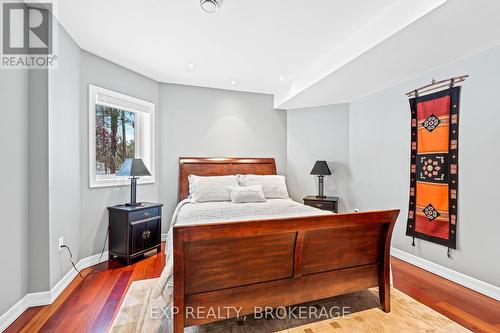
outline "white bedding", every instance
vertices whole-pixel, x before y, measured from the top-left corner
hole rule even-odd
[[[172,306],[173,264],[172,255],[173,251],[172,240],[172,227],[175,225],[181,225],[210,223],[228,221],[240,221],[275,218],[322,215],[333,214],[330,212],[321,210],[300,204],[290,199],[270,199],[265,202],[249,203],[214,202],[192,203],[187,199],[180,202],[175,210],[167,236],[166,245],[166,265],[162,273],[158,284],[153,292],[154,297],[163,296],[167,307]]]

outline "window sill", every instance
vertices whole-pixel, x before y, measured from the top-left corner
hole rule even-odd
[[[130,180],[129,178],[125,178],[123,179],[104,179],[92,180],[89,185],[89,189],[96,188],[114,187],[123,186],[130,186]],[[143,177],[138,179],[137,184],[139,185],[154,184],[155,182],[155,178],[153,177]]]

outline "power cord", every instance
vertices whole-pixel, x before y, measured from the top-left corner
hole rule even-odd
[[[70,257],[70,261],[73,267],[78,273],[80,276],[80,277],[84,278],[83,274],[82,276],[80,269],[79,271],[78,269],[75,264],[74,265],[72,253],[70,249],[67,245],[61,245],[61,248],[66,248],[69,253]]]
[[[70,256],[70,261],[73,267],[78,273],[79,276],[83,279],[85,279],[92,274],[98,273],[100,271],[97,271],[94,267],[91,272],[84,276],[81,272],[76,266],[73,260],[72,252],[71,251],[68,245],[61,245],[61,248],[66,248]],[[102,259],[105,248],[106,242],[108,238],[109,234],[109,228],[108,228],[104,242],[100,256],[97,263],[93,266],[100,264]]]

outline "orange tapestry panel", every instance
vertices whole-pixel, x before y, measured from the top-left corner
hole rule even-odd
[[[458,185],[458,118],[460,87],[455,87],[447,90],[411,99],[410,103],[412,120],[411,125],[411,156],[409,212],[406,235],[426,240],[452,248],[456,248],[457,197]]]

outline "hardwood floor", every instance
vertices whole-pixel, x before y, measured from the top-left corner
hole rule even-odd
[[[118,310],[120,303],[128,288],[133,281],[159,277],[165,264],[164,243],[160,255],[154,251],[150,252],[148,257],[129,266],[124,266],[115,261],[103,263],[87,269],[82,272],[84,276],[94,269],[100,272],[88,276],[84,279],[77,276],[53,304],[28,309],[4,332],[105,332],[112,321],[114,314]]]
[[[469,289],[400,260],[393,257],[391,261],[392,265],[394,287],[415,299],[463,326],[475,332],[500,332],[500,302]]]
[[[125,267],[115,262],[105,263],[94,266],[100,273],[92,274],[83,280],[79,277],[75,278],[69,286],[53,304],[29,309],[20,316],[5,332],[105,332],[110,325],[124,295],[133,281],[159,277],[165,262],[164,250],[158,255],[154,250],[148,257],[129,266]],[[422,303],[441,313],[465,327],[476,332],[500,332],[500,303],[487,297],[397,259],[392,258],[393,275],[395,287]],[[91,269],[85,269],[83,275],[88,274]]]

